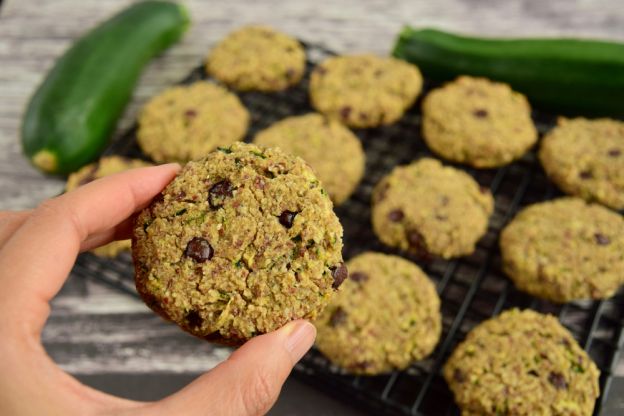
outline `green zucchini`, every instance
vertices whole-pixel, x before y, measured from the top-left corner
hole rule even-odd
[[[71,173],[96,158],[106,146],[118,119],[130,98],[141,71],[148,61],[180,38],[189,24],[188,14],[181,5],[163,1],[145,1],[131,6],[96,27],[77,41],[60,57],[30,100],[23,119],[21,135],[23,151],[36,167],[48,173]]]
[[[416,30],[405,26],[396,41],[392,55],[415,64],[429,77],[438,80],[448,80],[462,74],[480,76],[508,83],[515,89],[527,95],[531,102],[541,108],[565,114],[602,115],[619,117],[624,116],[624,44],[606,41],[570,39],[489,39],[459,36],[432,29]]]

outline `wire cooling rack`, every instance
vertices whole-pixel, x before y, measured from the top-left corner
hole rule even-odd
[[[498,241],[499,232],[521,207],[561,195],[545,177],[533,151],[520,160],[497,170],[482,170],[466,169],[482,186],[489,187],[495,197],[495,210],[486,233],[472,256],[448,261],[436,259],[426,263],[414,258],[436,284],[442,302],[443,330],[438,346],[429,358],[416,363],[406,370],[375,377],[351,376],[343,373],[314,349],[296,366],[295,376],[374,415],[458,415],[459,411],[441,375],[441,368],[455,346],[475,325],[511,307],[529,308],[556,315],[591,356],[601,371],[600,381],[601,395],[596,404],[596,416],[608,396],[613,373],[624,345],[624,289],[608,300],[575,302],[564,305],[556,305],[517,291],[502,272]],[[349,259],[360,252],[372,250],[409,256],[381,245],[370,227],[370,199],[373,186],[395,166],[425,156],[431,156],[420,135],[419,101],[398,123],[386,127],[356,131],[363,144],[367,157],[365,177],[352,197],[336,210],[345,230],[345,258]],[[260,130],[285,117],[313,111],[308,102],[309,73],[315,64],[334,53],[319,46],[304,43],[308,58],[306,76],[299,85],[282,92],[268,94],[252,92],[238,94],[253,116],[247,142]],[[126,254],[112,260],[99,258],[88,253],[80,256],[74,268],[74,274],[96,278],[130,295],[137,296],[134,286],[130,256]],[[135,141],[136,128],[132,128],[109,148],[108,154],[120,154],[132,157],[143,157]],[[552,127],[555,118],[535,112],[534,118],[540,134]],[[201,67],[194,70],[182,83],[208,78]],[[426,81],[425,93],[434,85]]]

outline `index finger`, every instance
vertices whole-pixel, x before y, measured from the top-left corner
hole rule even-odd
[[[146,204],[172,180],[180,166],[176,164],[165,165],[137,169],[103,178],[83,186],[76,190],[45,202],[38,207],[6,243],[0,252],[0,303],[1,309],[28,311],[30,306],[37,311],[36,303],[47,303],[58,291],[72,268],[80,248],[80,244],[92,234],[104,231],[115,226]],[[36,323],[38,331],[42,327],[46,317]]]

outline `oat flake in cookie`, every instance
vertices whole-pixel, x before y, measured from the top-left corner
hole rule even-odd
[[[305,51],[299,42],[295,39],[266,26],[248,26],[232,32],[212,50],[206,61],[206,69],[209,74],[232,88],[243,91],[254,90],[269,92],[283,90],[290,86],[298,83],[303,76],[305,69]]]
[[[589,204],[579,198],[568,197],[531,205],[522,210],[503,230],[500,237],[500,244],[503,262],[503,268],[518,288],[535,296],[558,302],[566,302],[577,299],[600,299],[610,297],[624,281],[624,219],[618,214],[598,204]]]
[[[239,344],[253,336],[271,331],[294,319],[302,318],[313,319],[325,306],[347,275],[347,270],[342,261],[342,227],[333,211],[331,202],[308,165],[301,159],[287,155],[276,149],[268,149],[236,142],[230,147],[222,148],[197,161],[189,162],[151,205],[140,213],[135,223],[133,245],[137,289],[146,303],[162,316],[175,322],[185,330],[199,337],[227,344]]]
[[[489,189],[482,188],[471,176],[460,170],[443,165],[435,159],[424,158],[405,166],[398,166],[375,186],[372,198],[372,222],[375,233],[384,244],[402,249],[422,258],[426,258],[432,255],[448,258],[472,254],[477,242],[486,232],[489,218],[493,211],[494,201]]]
[[[315,323],[318,331],[316,344],[320,351],[333,362],[351,373],[372,375],[408,367],[412,362],[422,359],[431,353],[438,341],[441,331],[440,301],[434,285],[417,265],[398,256],[369,252],[359,255],[348,262],[350,276]]]
[[[599,371],[593,361],[555,317],[528,310],[512,309],[475,327],[457,347],[445,365],[443,375],[454,395],[456,401],[465,416],[474,415],[561,416],[565,415],[588,416],[592,414],[596,399],[600,394],[598,382]]]

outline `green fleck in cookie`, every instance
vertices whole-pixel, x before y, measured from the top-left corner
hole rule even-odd
[[[236,143],[209,154],[206,158],[188,163],[152,204],[140,213],[135,223],[132,247],[136,273],[136,286],[144,301],[155,311],[198,337],[227,344],[239,344],[253,336],[275,330],[291,320],[300,318],[313,319],[326,305],[337,288],[347,276],[347,270],[342,261],[342,228],[332,208],[332,204],[310,168],[302,159],[287,155],[277,149],[267,149],[242,143]]]
[[[148,163],[137,159],[130,159],[119,156],[104,156],[96,162],[88,165],[73,173],[68,178],[65,190],[68,192],[80,186],[100,178],[132,169],[143,167],[152,166]],[[112,242],[103,246],[96,248],[90,251],[100,257],[116,257],[119,253],[130,250],[131,244],[131,240],[123,240]]]
[[[535,204],[523,209],[501,233],[500,242],[504,269],[518,288],[535,296],[558,302],[566,302],[577,299],[591,298],[596,299],[611,297],[624,280],[624,219],[616,213],[596,204],[589,204],[578,198],[562,198],[557,200]]]
[[[412,363],[429,355],[437,343],[441,332],[440,301],[433,284],[418,266],[400,257],[380,253],[368,252],[351,259],[347,264],[350,275],[330,304],[315,323],[318,331],[316,345],[332,362],[352,373],[373,375],[407,367]]]
[[[599,202],[612,208],[619,210],[624,209],[624,122],[607,119],[590,120],[581,118],[571,119],[560,118],[557,126],[543,138],[539,155],[541,162],[548,176],[566,193],[581,197],[586,200]]]
[[[477,241],[486,233],[489,217],[493,211],[494,202],[490,191],[480,187],[472,177],[460,170],[444,166],[436,159],[424,158],[409,165],[397,167],[377,184],[373,192],[372,204],[372,223],[375,232],[382,242],[390,246],[402,249],[421,257],[432,255],[448,258],[472,254]]]
[[[310,96],[313,107],[322,113],[351,127],[364,128],[390,124],[398,120],[413,103],[422,89],[422,77],[417,67],[404,61],[391,58],[384,58],[369,54],[332,57],[324,61],[312,71],[310,83]]]
[[[305,71],[305,53],[301,45],[296,39],[265,26],[248,26],[231,33],[227,37],[214,47],[206,61],[206,70],[213,77],[233,88],[241,91],[256,90],[268,92],[282,90],[299,82]]]
[[[300,157],[310,164],[316,173],[322,184],[335,204],[339,204],[345,201],[355,189],[364,174],[365,156],[360,141],[350,130],[336,121],[329,120],[318,114],[289,117],[258,133],[254,140],[257,144],[268,147],[278,147],[286,152]]]
[[[519,416],[546,415],[560,415],[591,416],[599,392],[599,371],[591,359],[571,335],[554,316],[541,314],[530,310],[512,309],[475,327],[454,351],[444,367],[443,374],[453,393],[463,415],[515,415]]]
[[[227,146],[243,138],[247,130],[250,116],[236,95],[229,92],[223,87],[207,82],[197,82],[190,85],[172,87],[150,100],[145,106],[140,115],[137,139],[142,150],[156,162],[184,162],[204,157],[211,151],[220,146]]]
[[[476,78],[461,76],[457,80],[431,92],[423,101],[423,136],[431,150],[448,160],[466,164],[479,168],[489,168],[498,167],[509,163],[525,154],[537,141],[537,132],[530,115],[531,111],[528,101],[523,95],[514,91],[506,84],[490,81],[484,78]]]

